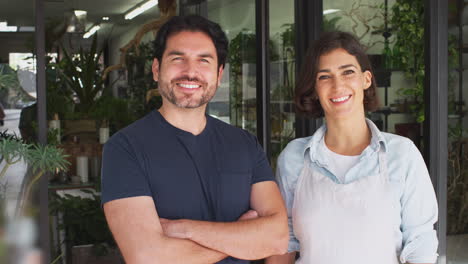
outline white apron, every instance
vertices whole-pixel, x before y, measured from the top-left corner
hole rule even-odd
[[[297,183],[292,211],[293,228],[296,236],[300,243],[300,259],[295,263],[306,264],[398,264],[395,232],[397,227],[394,222],[395,212],[395,207],[392,203],[392,197],[389,186],[385,153],[380,149],[379,154],[379,170],[378,175],[369,175],[347,184],[338,184],[317,170],[311,170],[310,157],[306,157],[303,169]]]

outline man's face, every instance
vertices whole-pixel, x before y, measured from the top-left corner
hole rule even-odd
[[[163,105],[165,101],[182,108],[196,108],[206,105],[213,97],[221,80],[223,68],[218,66],[218,60],[216,50],[213,41],[205,33],[199,32],[182,31],[171,36],[167,39],[166,47],[160,63],[156,58],[153,63],[153,79],[159,83],[159,90],[163,98]]]

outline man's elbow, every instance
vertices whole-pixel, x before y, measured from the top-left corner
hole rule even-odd
[[[274,240],[273,251],[274,251],[272,255],[282,255],[286,253],[287,253],[288,246],[289,240],[289,234],[287,228],[286,230],[278,234],[276,239]]]
[[[140,264],[144,263],[161,264],[173,263],[172,259],[168,259],[166,254],[153,254],[149,252],[147,253],[143,252],[139,252],[128,258],[125,258],[125,263],[130,264]]]
[[[272,236],[267,239],[269,239],[268,244],[269,242],[272,250],[271,255],[282,255],[286,253],[287,253],[288,246],[289,240],[289,231],[286,214],[279,216],[277,216],[276,221],[274,226],[270,226],[269,228],[271,228],[270,233]]]

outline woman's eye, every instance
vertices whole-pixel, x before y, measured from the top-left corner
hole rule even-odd
[[[327,75],[322,75],[317,78],[320,80],[324,80],[329,79],[329,76]]]
[[[354,72],[354,70],[346,70],[346,72],[345,70],[343,74],[346,75],[353,74]]]

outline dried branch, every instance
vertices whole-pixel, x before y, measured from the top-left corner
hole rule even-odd
[[[362,42],[363,38],[367,36],[370,33],[379,29],[379,26],[373,25],[373,22],[378,21],[384,21],[384,16],[381,9],[377,5],[365,4],[364,5],[361,0],[353,3],[350,9],[342,11],[343,12],[343,16],[348,18],[352,23],[351,28],[351,32]],[[366,45],[368,49],[380,43],[384,43],[380,40],[375,41],[370,41]],[[373,15],[369,17],[365,15],[370,13],[373,13]],[[364,28],[363,32],[358,31],[359,28]]]
[[[129,50],[133,47],[135,48],[137,54],[139,53],[138,48],[144,35],[152,31],[156,34],[159,29],[168,19],[176,14],[176,7],[177,5],[175,0],[160,0],[158,4],[161,14],[162,14],[160,18],[151,21],[141,27],[135,35],[133,39],[129,41],[126,45],[119,49],[121,53],[119,63],[115,65],[112,65],[106,68],[103,73],[102,79],[105,80],[110,72],[116,70],[120,69],[125,68],[126,64],[125,58]]]

